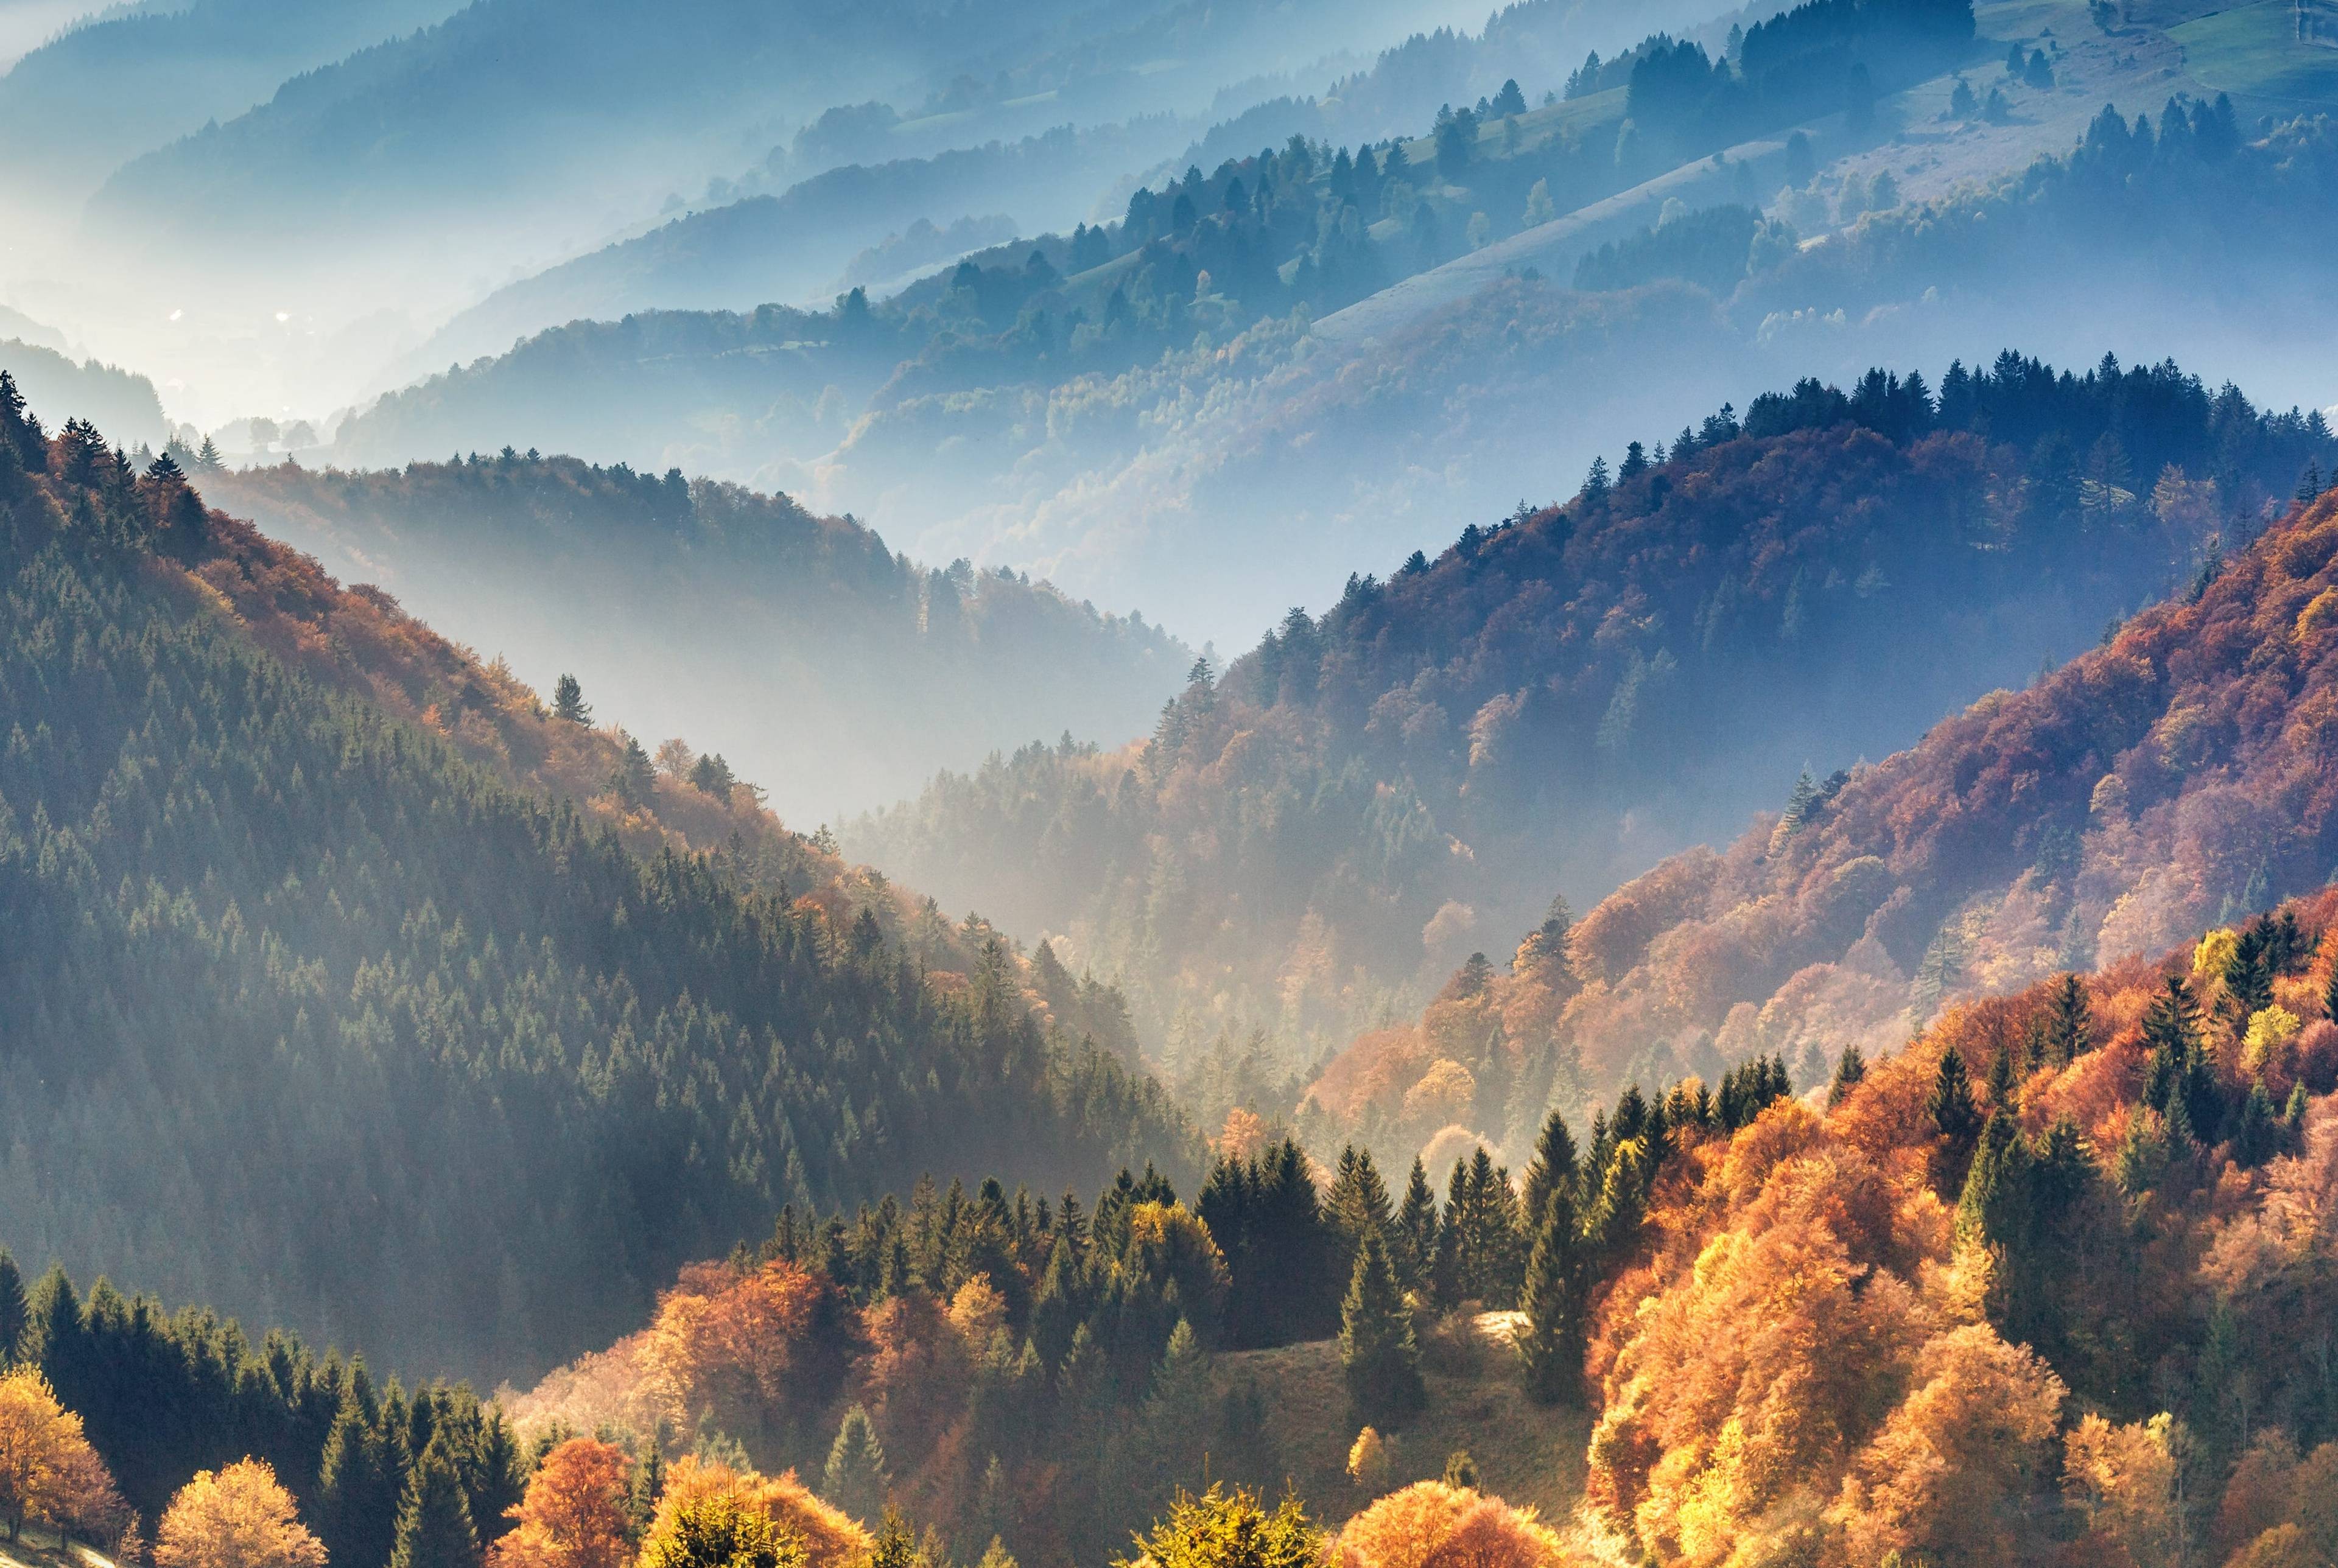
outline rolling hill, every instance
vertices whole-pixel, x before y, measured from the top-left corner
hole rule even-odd
[[[381,472],[307,469],[287,464],[203,476],[206,495],[350,580],[374,583],[432,626],[549,681],[556,672],[575,673],[604,720],[681,731],[728,758],[791,821],[831,821],[910,791],[938,768],[964,766],[1036,730],[1139,731],[1182,683],[1194,654],[1143,619],[1103,615],[1024,577],[965,566],[922,570],[851,519],[813,517],[785,496],[510,452]]]
[[[851,825],[855,852],[944,896],[976,887],[1011,929],[1060,933],[1102,973],[1117,974],[1182,1070],[1222,1031],[1269,1030],[1290,1067],[1427,994],[1474,947],[1508,949],[1559,892],[1587,903],[1676,846],[1734,832],[1748,811],[1782,799],[1803,762],[1822,771],[1909,744],[1941,713],[2093,642],[2104,622],[2182,586],[2208,553],[2333,451],[2321,416],[2263,412],[2167,365],[2071,375],[2009,353],[1979,371],[1954,365],[1938,385],[1873,370],[1847,395],[1810,380],[1643,446],[1566,504],[1469,528],[1433,562],[1418,553],[1385,580],[1360,574],[1320,617],[1296,610],[1215,681],[1189,686],[1144,742],[1112,750],[1037,745],[935,781],[918,799]],[[1599,1031],[1598,1083],[1610,1085],[1644,1037],[1623,1028]],[[1540,1107],[1488,1081],[1486,1113],[1531,1123]]]
[[[502,666],[483,666],[368,590],[344,590],[305,558],[207,506],[167,464],[137,475],[78,420],[48,437],[0,380],[0,542],[8,585],[0,671],[9,735],[0,756],[0,904],[14,938],[0,961],[0,1011],[11,1023],[0,1204],[23,1250],[370,1348],[413,1370],[526,1371],[613,1337],[680,1261],[722,1245],[785,1201],[833,1201],[933,1169],[997,1168],[1061,1181],[1150,1155],[1183,1170],[1189,1137],[1158,1090],[1121,1065],[1132,1046],[1115,998],[872,876],[784,829],[727,775],[548,710]]]

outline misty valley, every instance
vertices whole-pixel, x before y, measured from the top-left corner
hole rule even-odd
[[[0,0],[0,1568],[2338,1568],[2338,6],[2316,0]]]

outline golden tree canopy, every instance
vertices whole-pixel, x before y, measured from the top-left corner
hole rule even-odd
[[[218,1472],[201,1471],[174,1496],[158,1528],[153,1553],[156,1568],[321,1568],[327,1560],[323,1545],[296,1517],[295,1504],[267,1463],[248,1457]]]

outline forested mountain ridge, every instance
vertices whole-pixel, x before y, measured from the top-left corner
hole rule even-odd
[[[637,742],[546,711],[505,671],[481,667],[365,590],[341,591],[310,562],[208,509],[167,461],[141,475],[78,421],[51,439],[8,397],[0,484],[8,590],[0,680],[11,728],[0,760],[0,897],[13,937],[0,961],[0,1014],[10,1034],[0,1206],[17,1248],[373,1348],[408,1368],[523,1371],[610,1337],[681,1259],[720,1245],[781,1204],[905,1183],[924,1169],[1017,1169],[1053,1183],[1149,1156],[1184,1169],[1190,1135],[1155,1087],[1129,1074],[1116,1000],[1039,953],[1027,964],[974,919],[962,927],[777,826],[720,767],[671,756],[665,778]]]
[[[1317,1092],[1341,1116],[1397,1130],[1439,1104],[1465,1124],[1484,1124],[1488,1110],[1449,1094],[1406,1097],[1432,1078],[1508,1083],[1539,1060],[1557,1077],[1561,1100],[1621,1079],[1657,1080],[1760,1054],[1782,1056],[1808,1077],[1849,1044],[1884,1051],[1952,997],[2004,994],[2058,970],[2110,965],[2326,880],[2338,852],[2329,750],[2338,688],[2338,497],[2324,495],[2229,554],[2212,555],[2191,591],[2138,615],[2099,646],[2021,691],[1999,691],[1941,722],[1911,750],[1818,783],[1806,775],[1786,806],[1723,849],[1691,849],[1624,885],[1569,930],[1563,917],[1528,937],[1507,975],[1475,958],[1419,1024],[1366,1034],[1333,1066]]]
[[[429,624],[538,671],[573,671],[606,719],[641,713],[723,754],[792,820],[821,822],[911,790],[940,766],[961,766],[1033,730],[1135,733],[1183,680],[1193,653],[1141,616],[1109,616],[1009,572],[920,568],[853,519],[813,516],[788,496],[509,451],[383,472],[307,469],[289,464],[201,475],[207,495],[349,578],[361,576],[395,593]]]
[[[1030,747],[851,828],[855,849],[923,887],[982,887],[991,912],[1016,930],[1060,932],[1101,972],[1119,975],[1149,1027],[1170,1030],[1178,1059],[1221,1028],[1272,1030],[1293,1065],[1439,982],[1470,949],[1533,927],[1556,891],[1593,898],[1649,863],[1662,838],[1726,833],[1808,761],[1848,763],[1918,738],[1940,713],[2093,641],[2105,621],[2186,583],[2210,544],[2333,450],[2318,416],[2267,415],[2168,366],[2062,373],[2009,353],[1979,372],[1952,367],[1936,397],[1921,377],[1873,372],[1847,395],[1812,381],[1628,454],[1567,505],[1469,529],[1433,563],[1418,554],[1385,581],[1361,575],[1321,618],[1297,612],[1213,683],[1197,683],[1165,710],[1148,743],[1114,753]]]

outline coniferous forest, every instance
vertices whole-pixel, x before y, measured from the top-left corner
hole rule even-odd
[[[1512,0],[1483,16],[1448,0],[683,0],[649,9],[594,0],[0,0],[0,1568],[2338,1568],[2338,21],[2321,0]]]

